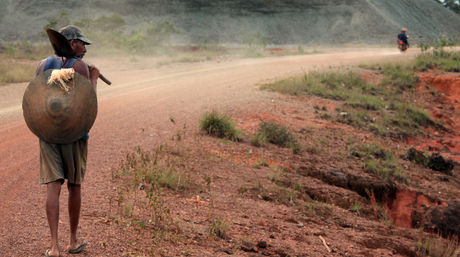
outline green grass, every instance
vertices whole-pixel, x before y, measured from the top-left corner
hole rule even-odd
[[[294,95],[314,95],[335,100],[346,100],[351,98],[353,92],[349,89],[360,88],[364,90],[368,90],[368,86],[367,83],[354,73],[345,73],[333,72],[329,73],[311,72],[299,77],[294,77],[278,81],[273,83],[262,85],[261,89],[264,89]]]
[[[360,212],[362,209],[363,208],[359,202],[355,201],[350,209],[352,211],[358,214],[360,214]]]
[[[168,203],[165,199],[165,195],[169,192],[180,193],[188,193],[197,191],[199,187],[189,179],[189,177],[184,170],[187,170],[187,160],[188,156],[183,152],[167,145],[161,145],[150,151],[143,150],[139,147],[132,152],[128,153],[120,162],[119,166],[112,170],[112,178],[113,188],[117,194],[110,198],[110,207],[114,206],[115,213],[110,208],[110,213],[111,219],[116,221],[112,224],[120,226],[122,230],[131,231],[128,236],[129,240],[134,243],[141,243],[143,238],[151,238],[154,240],[149,241],[149,245],[158,246],[163,240],[170,240],[179,236],[181,231],[177,224],[173,219]]]
[[[263,85],[261,89],[299,96],[308,96],[312,95],[343,103],[337,108],[335,117],[329,112],[322,113],[319,117],[325,119],[338,121],[356,127],[369,130],[377,135],[385,137],[405,138],[423,133],[423,128],[438,125],[427,112],[406,101],[407,95],[412,95],[412,91],[419,79],[410,66],[384,65],[381,69],[384,79],[380,85],[368,83],[357,74],[352,72],[343,73],[337,72],[310,72],[303,75],[286,79]]]
[[[32,43],[28,41],[24,41],[20,42],[0,43],[0,54],[2,57],[2,59],[9,58],[7,57],[18,60],[33,60],[37,61],[42,59],[54,53],[52,47],[48,42],[44,43]]]
[[[147,191],[150,188],[156,189],[160,187],[167,188],[180,191],[184,190],[193,189],[194,185],[186,174],[182,171],[183,169],[180,158],[177,160],[167,157],[173,154],[170,152],[167,146],[161,145],[151,152],[143,150],[139,146],[134,152],[128,153],[122,161],[119,167],[113,174],[114,179],[122,178],[130,183],[127,185],[137,189],[142,183]]]
[[[441,49],[423,53],[417,57],[414,65],[415,69],[421,71],[425,71],[431,69],[438,69],[443,71],[452,72],[460,72],[460,52],[446,51],[441,48]]]
[[[251,188],[251,191],[262,198],[262,200],[280,203],[289,206],[294,204],[297,198],[298,193],[293,189],[289,187],[283,186],[285,185],[280,186],[274,185],[265,185],[260,180],[256,185]]]
[[[387,149],[376,143],[370,143],[366,144],[363,144],[356,146],[351,149],[351,155],[357,157],[363,161],[363,170],[368,173],[374,174],[380,177],[385,180],[390,180],[393,178],[401,182],[406,182],[406,175],[401,169],[397,161],[394,153]]]
[[[384,77],[381,83],[382,85],[389,84],[398,87],[399,90],[404,91],[404,90],[414,88],[416,83],[420,80],[416,74],[415,74],[414,70],[410,65],[406,66],[396,65],[385,65],[383,68],[383,73]]]
[[[213,136],[220,138],[223,138],[235,141],[239,141],[241,139],[237,130],[234,124],[227,115],[221,114],[216,111],[212,111],[204,114],[200,122],[200,129],[208,134],[208,135]]]
[[[256,133],[252,138],[251,143],[256,146],[260,146],[267,142],[283,147],[287,147],[292,148],[294,152],[300,152],[300,147],[296,139],[285,126],[283,126],[274,122],[266,121],[262,121],[260,124],[258,129]]]

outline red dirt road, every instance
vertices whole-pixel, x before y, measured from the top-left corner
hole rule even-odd
[[[117,248],[124,243],[102,242],[108,232],[95,230],[93,226],[106,216],[108,201],[106,193],[110,188],[111,168],[118,164],[124,154],[136,146],[150,145],[167,140],[172,136],[170,117],[189,128],[195,128],[199,117],[207,110],[255,105],[259,102],[270,101],[269,93],[257,90],[257,83],[301,73],[309,70],[381,60],[414,58],[415,51],[401,55],[397,49],[348,49],[344,51],[310,55],[231,60],[184,64],[175,64],[158,68],[135,69],[130,63],[116,67],[117,59],[92,60],[114,84],[110,88],[100,81],[98,91],[99,111],[97,119],[90,134],[87,176],[83,188],[83,202],[79,234],[90,242],[90,246],[83,256],[116,256]],[[23,119],[21,107],[22,97],[26,84],[15,84],[0,87],[0,256],[42,256],[48,245],[49,235],[44,207],[45,187],[39,184],[39,171],[38,140],[27,128]],[[67,190],[63,188],[61,199],[61,212],[60,241],[61,247],[65,247],[68,233],[67,196]],[[96,250],[106,243],[113,252],[101,254]]]

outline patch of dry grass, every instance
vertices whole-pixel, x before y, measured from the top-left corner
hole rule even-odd
[[[21,62],[12,58],[8,58],[7,56],[0,56],[0,85],[11,83],[15,83],[26,82],[33,80],[37,64],[34,64],[30,62]]]

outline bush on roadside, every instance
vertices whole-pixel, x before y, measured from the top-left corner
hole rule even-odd
[[[200,129],[206,132],[208,135],[227,139],[234,141],[240,141],[239,133],[235,127],[234,123],[230,119],[229,117],[218,112],[214,110],[210,112],[205,113],[203,117],[200,122]]]
[[[283,126],[273,122],[262,121],[257,132],[252,138],[251,143],[256,146],[260,146],[267,142],[283,147],[287,147],[292,148],[295,153],[297,153],[300,151],[300,147],[295,137],[291,134],[287,128]]]

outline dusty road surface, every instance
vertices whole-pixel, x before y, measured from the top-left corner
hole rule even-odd
[[[170,118],[195,130],[199,117],[206,111],[245,105],[270,100],[269,93],[257,90],[257,83],[302,73],[309,70],[381,60],[414,58],[415,51],[401,55],[397,49],[351,49],[311,55],[304,55],[250,59],[241,59],[182,64],[174,64],[157,68],[150,68],[142,63],[132,64],[127,63],[117,66],[118,59],[108,59],[92,60],[114,84],[109,87],[99,81],[98,92],[99,109],[97,119],[90,133],[88,170],[83,189],[83,200],[81,224],[81,236],[88,240],[92,246],[84,255],[89,256],[116,256],[117,247],[124,243],[103,242],[107,231],[95,231],[93,225],[98,221],[98,217],[104,217],[108,205],[107,192],[110,186],[111,168],[118,164],[124,154],[139,145],[149,145],[168,140],[172,133],[169,128]],[[38,140],[27,128],[22,116],[21,102],[26,83],[0,86],[0,256],[42,256],[48,245],[49,235],[44,207],[45,187],[38,184],[39,171]],[[60,243],[63,248],[67,243],[68,226],[67,205],[66,200],[67,190],[63,188],[61,199],[61,212]],[[103,243],[105,248],[113,251],[101,254],[98,250]]]

